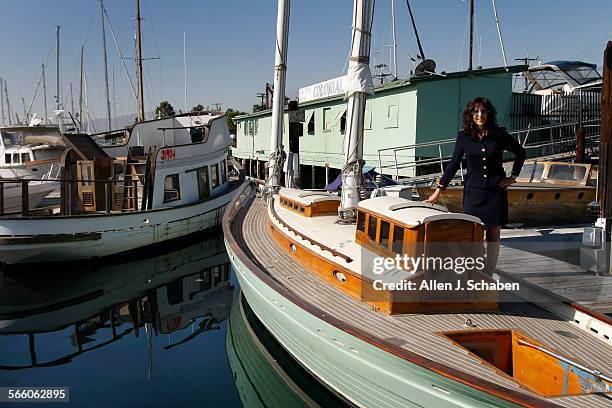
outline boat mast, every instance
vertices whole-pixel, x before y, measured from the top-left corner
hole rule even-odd
[[[411,9],[410,5],[409,0],[406,0],[407,5],[415,35],[420,54],[421,59],[424,60],[426,59],[420,40],[415,22]]]
[[[285,96],[287,52],[290,8],[290,0],[279,0],[277,14],[277,26],[275,56],[274,79],[272,116],[272,129],[270,143],[269,175],[266,185],[272,189],[276,189],[280,187],[283,164],[285,156],[282,143],[283,139],[283,129]]]
[[[474,0],[470,0],[470,27],[469,48],[469,65],[468,69],[470,72],[473,68],[473,36],[474,14]]]
[[[58,24],[56,27],[56,85],[56,109],[59,110],[61,109],[60,102],[60,34],[60,27]]]
[[[81,127],[84,127],[83,110],[83,99],[84,91],[83,86],[84,88],[83,78],[84,58],[84,46],[81,47],[80,66],[80,80],[79,103],[79,120],[81,124]]]
[[[360,191],[363,186],[363,178],[362,169],[364,164],[363,157],[363,142],[366,93],[373,93],[373,87],[371,74],[369,66],[369,62],[373,13],[372,0],[355,0],[353,17],[351,54],[348,69],[349,85],[347,91],[348,98],[346,124],[347,131],[344,143],[345,163],[342,169],[342,189],[341,202],[338,212],[338,221],[345,223],[354,222],[356,217],[356,207],[360,198]]]
[[[186,31],[184,31],[183,40],[183,50],[184,74],[184,106],[185,112],[188,112],[187,103],[187,74],[186,53]]]
[[[136,39],[137,43],[137,56],[136,58],[138,77],[139,105],[138,120],[143,121],[145,120],[144,99],[143,78],[142,71],[142,53],[141,30],[140,3],[140,0],[136,0],[137,16],[136,15],[137,25],[137,35]]]
[[[5,98],[7,106],[7,113],[9,125],[11,124],[12,120],[12,112],[9,98],[8,94],[7,83],[5,79],[4,82],[4,90]],[[2,91],[0,88],[0,92]]]
[[[3,79],[4,78],[0,77],[0,104],[1,108],[2,124],[4,127],[5,123],[5,119],[4,100],[4,96],[2,92],[3,86]]]
[[[397,49],[396,28],[395,5],[395,0],[391,0],[392,23],[392,35],[393,45],[392,43],[393,51],[393,63],[394,75],[394,79],[398,79],[397,60]]]
[[[500,26],[497,12],[495,0],[492,0],[492,3],[495,17],[498,35],[500,43],[500,46],[502,53],[504,63],[504,67],[507,68],[508,67],[507,62],[503,40],[500,28]]]
[[[110,133],[111,127],[111,112],[109,94],[108,74],[107,63],[106,40],[105,32],[104,11],[103,0],[100,0],[102,30],[103,58],[104,56],[104,67],[105,89],[106,102],[107,118],[107,129]]]
[[[46,86],[46,82],[45,65],[46,64],[42,63],[42,71],[43,91],[44,108],[45,112],[45,124],[49,123],[47,103]]]

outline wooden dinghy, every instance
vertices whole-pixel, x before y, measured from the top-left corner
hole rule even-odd
[[[546,225],[588,222],[587,205],[595,200],[597,177],[597,169],[591,164],[551,162],[527,161],[515,183],[508,188],[508,195],[509,211],[508,215],[509,223],[519,223],[527,225]],[[442,202],[451,212],[463,212],[463,187],[462,182],[457,182],[448,187],[442,197]],[[421,198],[427,198],[433,191],[432,187],[421,186],[416,188]]]
[[[254,184],[245,185],[225,215],[223,224],[227,248],[245,297],[258,318],[290,354],[321,381],[348,400],[360,406],[540,406],[597,407],[611,405],[612,383],[606,373],[612,372],[612,319],[541,293],[548,303],[536,304],[518,299],[474,299],[471,310],[454,301],[426,304],[415,301],[394,303],[392,295],[372,300],[362,293],[369,283],[357,267],[363,251],[378,252],[393,249],[397,232],[403,227],[402,252],[414,243],[427,243],[427,235],[450,238],[445,234],[457,231],[468,240],[475,240],[482,228],[479,223],[463,215],[427,214],[424,208],[406,206],[398,211],[422,213],[413,217],[423,222],[411,230],[406,215],[389,217],[386,211],[375,211],[379,200],[390,210],[388,197],[360,204],[357,226],[336,224],[330,208],[335,199],[324,195],[283,189],[267,203],[256,197]],[[391,221],[388,240],[382,223]],[[366,214],[365,227],[361,217]],[[451,228],[450,219],[457,223]]]

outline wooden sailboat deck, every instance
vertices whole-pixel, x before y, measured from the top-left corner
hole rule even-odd
[[[484,364],[478,359],[443,336],[439,332],[466,329],[465,323],[468,318],[479,329],[517,329],[552,348],[559,350],[605,373],[612,372],[612,348],[601,340],[570,323],[557,317],[551,313],[530,303],[505,303],[500,306],[501,311],[497,314],[485,313],[469,313],[422,315],[417,314],[389,316],[375,311],[368,305],[355,300],[308,271],[295,261],[276,244],[266,228],[268,215],[261,199],[255,198],[248,210],[241,211],[233,224],[232,231],[238,244],[250,259],[266,273],[301,299],[316,306],[347,325],[368,334],[383,344],[388,344],[399,347],[430,361],[434,365],[443,365],[460,371],[478,380],[522,394],[544,406],[557,404],[570,407],[597,407],[612,406],[612,396],[604,394],[593,394],[548,398],[544,399],[511,379],[493,367]]]

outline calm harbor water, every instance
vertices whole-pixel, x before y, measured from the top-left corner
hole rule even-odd
[[[88,266],[25,274],[14,271],[0,276],[0,387],[26,386],[37,387],[70,387],[70,405],[87,407],[104,406],[132,407],[137,406],[289,406],[338,405],[339,401],[291,360],[255,319],[241,295],[220,236],[144,259],[118,265]]]

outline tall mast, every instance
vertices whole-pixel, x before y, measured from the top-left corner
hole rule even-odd
[[[186,33],[184,30],[183,41],[183,51],[184,56],[183,60],[184,64],[184,106],[185,112],[188,112],[187,103],[187,74],[186,53]]]
[[[56,109],[59,110],[61,109],[60,100],[60,27],[58,24],[56,27]]]
[[[468,70],[472,71],[473,67],[473,40],[474,12],[474,0],[470,0],[470,27],[469,48],[469,65]]]
[[[275,189],[280,187],[284,157],[283,146],[282,146],[285,97],[287,52],[290,9],[290,0],[279,0],[277,12],[277,26],[275,54],[274,81],[272,116],[272,129],[270,143],[270,150],[269,173],[267,184],[270,188]]]
[[[105,89],[106,102],[107,118],[107,130],[110,131],[111,129],[111,114],[109,94],[108,74],[107,63],[106,40],[105,32],[104,11],[103,0],[100,0],[101,15],[102,31],[103,55],[104,59],[104,67]]]
[[[7,106],[7,110],[8,122],[9,126],[12,122],[12,113],[11,109],[10,102],[8,95],[7,83],[5,79],[4,81],[4,89],[5,99]],[[0,93],[2,90],[3,89],[0,89]]]
[[[360,191],[363,185],[363,178],[362,169],[364,164],[363,157],[363,141],[366,94],[373,92],[372,78],[369,66],[370,58],[371,31],[373,16],[372,0],[355,0],[353,17],[351,53],[348,70],[349,84],[347,91],[348,98],[346,124],[347,131],[344,143],[345,163],[342,169],[342,189],[341,202],[338,212],[338,221],[345,223],[355,222],[356,214],[356,209],[360,196]]]
[[[500,46],[502,53],[504,63],[504,67],[508,67],[503,40],[500,27],[495,0],[492,0],[492,3],[495,17],[498,34],[499,39],[500,43]]]
[[[43,90],[44,112],[45,110],[45,119],[44,123],[47,124],[49,123],[47,103],[46,86],[45,64],[43,62],[42,67],[42,72]]]
[[[80,68],[80,79],[79,102],[79,120],[82,128],[84,125],[83,111],[83,107],[84,99],[83,101],[84,89],[83,77],[84,59],[84,46],[81,47]]]
[[[139,121],[145,121],[144,96],[143,82],[142,67],[142,53],[141,30],[140,3],[140,0],[136,0],[137,14],[136,18],[137,22],[137,55],[136,60],[137,64],[139,87],[139,110],[138,117]]]
[[[3,79],[4,78],[0,77],[0,104],[1,108],[2,124],[4,127],[5,123],[5,119],[4,100],[4,96],[2,92],[3,86]]]
[[[392,43],[393,51],[393,59],[394,79],[398,79],[397,60],[397,48],[396,29],[395,6],[395,0],[391,0],[392,23],[392,37],[393,45]]]
[[[406,0],[407,5],[415,35],[420,54],[421,59],[424,60],[426,59],[420,40],[417,29],[412,11],[410,5],[409,0]]]

